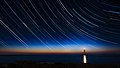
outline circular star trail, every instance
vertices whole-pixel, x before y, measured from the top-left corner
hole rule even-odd
[[[93,47],[93,48],[98,47],[104,46],[111,47],[119,47],[120,43],[120,7],[119,2],[112,0],[1,0],[0,3],[0,47],[24,47],[28,48],[34,46],[42,46],[46,47],[51,50],[55,47],[66,48],[88,47],[86,46]]]

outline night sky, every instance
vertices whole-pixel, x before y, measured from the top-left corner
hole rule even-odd
[[[83,50],[84,47],[89,52],[114,52],[119,51],[120,47],[120,2],[117,0],[0,0],[0,54],[25,53],[76,53],[81,53]]]

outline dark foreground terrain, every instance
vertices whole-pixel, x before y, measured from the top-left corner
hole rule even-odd
[[[0,64],[0,68],[120,68],[120,64],[85,64],[71,63],[60,63],[46,62],[38,62],[24,61],[16,61],[18,62],[10,63],[6,63]]]

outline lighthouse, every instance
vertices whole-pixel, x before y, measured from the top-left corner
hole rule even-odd
[[[84,47],[83,58],[83,63],[86,64],[87,62],[86,51]]]

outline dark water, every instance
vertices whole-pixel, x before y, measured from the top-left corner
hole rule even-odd
[[[46,62],[61,62],[68,63],[66,62],[75,63],[82,63],[82,55],[78,54],[38,54],[40,55],[36,54],[38,55],[0,55],[0,63],[7,63],[12,62],[19,61],[23,60],[21,61],[31,61]],[[87,57],[88,63],[99,63],[97,64],[102,63],[120,63],[120,54],[88,54]]]

